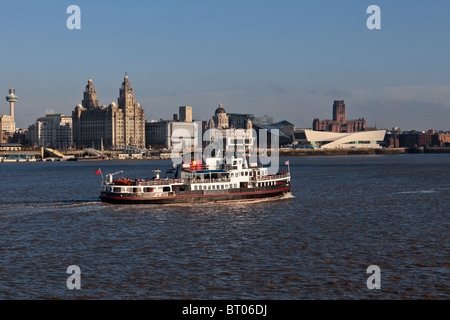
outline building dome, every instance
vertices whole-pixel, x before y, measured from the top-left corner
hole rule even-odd
[[[226,115],[226,112],[224,108],[223,108],[221,103],[219,103],[219,107],[216,109],[215,113],[216,115],[221,113],[225,113]]]

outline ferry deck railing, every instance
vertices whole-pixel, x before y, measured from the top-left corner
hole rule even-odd
[[[181,184],[206,183],[214,183],[231,182],[230,178],[221,177],[223,178],[199,179],[195,178],[179,179],[169,179],[147,180],[143,181],[138,179],[132,180],[128,186],[148,186],[158,185]],[[254,177],[254,176],[250,177],[250,181],[258,181],[271,180],[289,177],[289,173],[279,173],[281,174],[258,176]],[[117,184],[105,182],[106,185],[120,185],[127,186],[126,184]]]
[[[289,173],[279,173],[281,174],[270,175],[258,176],[254,177],[250,180],[255,181],[272,180],[277,179],[289,177]]]

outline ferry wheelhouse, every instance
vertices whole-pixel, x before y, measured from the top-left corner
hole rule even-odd
[[[193,162],[189,165],[179,165],[168,171],[166,178],[160,178],[160,170],[153,170],[157,176],[150,180],[140,179],[114,179],[113,177],[121,172],[106,175],[106,179],[102,179],[100,199],[104,202],[120,204],[162,204],[185,203],[220,202],[247,201],[276,197],[280,197],[289,192],[291,188],[290,179],[290,170],[274,174],[268,174],[268,168],[254,165],[249,166],[244,158],[233,158],[230,164],[222,165],[216,158],[209,158],[203,163],[197,164]]]

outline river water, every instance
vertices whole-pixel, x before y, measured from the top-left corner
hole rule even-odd
[[[449,223],[450,199],[450,155],[408,154],[409,155],[282,158],[280,164],[289,158],[292,175],[293,194],[280,200],[249,203],[180,205],[113,205],[99,203],[100,176],[94,174],[99,167],[104,174],[123,170],[126,177],[151,177],[153,168],[164,170],[171,167],[171,162],[166,160],[72,162],[0,163],[2,182],[0,205],[0,299],[277,299],[284,300],[319,299],[450,299]],[[81,271],[81,290],[68,290],[66,283],[68,278],[67,267],[77,265]],[[380,289],[369,290],[366,284],[369,275],[366,271],[371,264],[380,267]]]

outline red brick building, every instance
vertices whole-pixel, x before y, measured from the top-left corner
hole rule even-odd
[[[429,131],[426,133],[419,133],[415,132],[399,134],[386,134],[385,141],[388,146],[392,148],[405,147],[450,147],[450,133],[434,133],[434,131]]]
[[[322,131],[343,133],[346,132],[352,132],[367,131],[365,121],[364,119],[352,120],[346,120],[345,104],[343,100],[341,101],[334,101],[333,108],[333,120],[321,120],[317,118],[313,120],[313,127],[312,127],[314,131]]]
[[[434,146],[445,147],[450,147],[450,133],[441,133],[433,135],[432,140]]]

